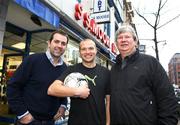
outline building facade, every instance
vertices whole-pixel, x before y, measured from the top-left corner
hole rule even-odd
[[[7,81],[12,75],[24,58],[30,54],[44,52],[46,51],[47,41],[51,32],[58,29],[63,30],[69,34],[70,38],[67,50],[63,56],[64,59],[68,65],[72,65],[81,61],[78,50],[80,41],[85,38],[89,38],[95,41],[98,49],[97,59],[97,63],[110,69],[112,64],[117,54],[116,48],[114,42],[115,36],[115,32],[121,25],[129,20],[130,15],[122,16],[127,12],[129,12],[129,9],[123,9],[126,7],[130,8],[130,5],[126,6],[126,1],[122,0],[0,0],[0,52],[1,50],[0,59],[0,75],[1,95],[0,102],[7,103],[5,98],[6,85]]]
[[[180,86],[180,53],[175,53],[171,59],[168,65],[169,77],[171,83],[176,85]]]

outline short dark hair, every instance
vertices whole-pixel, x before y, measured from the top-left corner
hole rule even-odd
[[[51,42],[53,38],[56,33],[59,34],[60,34],[66,37],[67,39],[67,44],[69,40],[68,34],[61,30],[57,30],[51,33],[49,41]]]

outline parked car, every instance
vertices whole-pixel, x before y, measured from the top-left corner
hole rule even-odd
[[[180,119],[180,88],[175,88],[174,86],[174,90],[175,94],[178,104],[178,116]]]

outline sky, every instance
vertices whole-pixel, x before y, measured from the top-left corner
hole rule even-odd
[[[166,71],[168,71],[168,64],[170,60],[175,53],[180,53],[180,17],[179,17],[174,20],[166,25],[157,30],[157,35],[158,41],[163,41],[165,42],[160,42],[158,43],[159,55],[160,62]],[[154,42],[149,39],[153,39],[153,29],[141,18],[136,14],[133,20],[134,24],[135,23],[137,31],[140,44],[146,45],[146,53],[155,57]],[[148,19],[148,21],[152,24],[154,24],[154,17],[151,13],[157,12],[157,7],[159,0],[131,0],[132,4],[133,7],[139,10],[139,11],[144,17]],[[168,0],[164,7],[161,11],[161,15],[160,24],[159,26],[174,18],[175,17],[180,14],[180,0]],[[163,0],[164,3],[165,0]]]

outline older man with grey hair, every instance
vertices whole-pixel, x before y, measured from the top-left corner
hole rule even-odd
[[[139,53],[137,46],[138,40],[134,29],[129,25],[124,25],[119,28],[116,33],[116,44],[118,49],[120,53],[116,59],[116,64],[112,67],[111,72],[111,91],[110,108],[111,124],[114,125],[177,125],[177,103],[174,92],[173,88],[168,79],[167,75],[165,71],[161,65],[158,60],[151,56]]]

